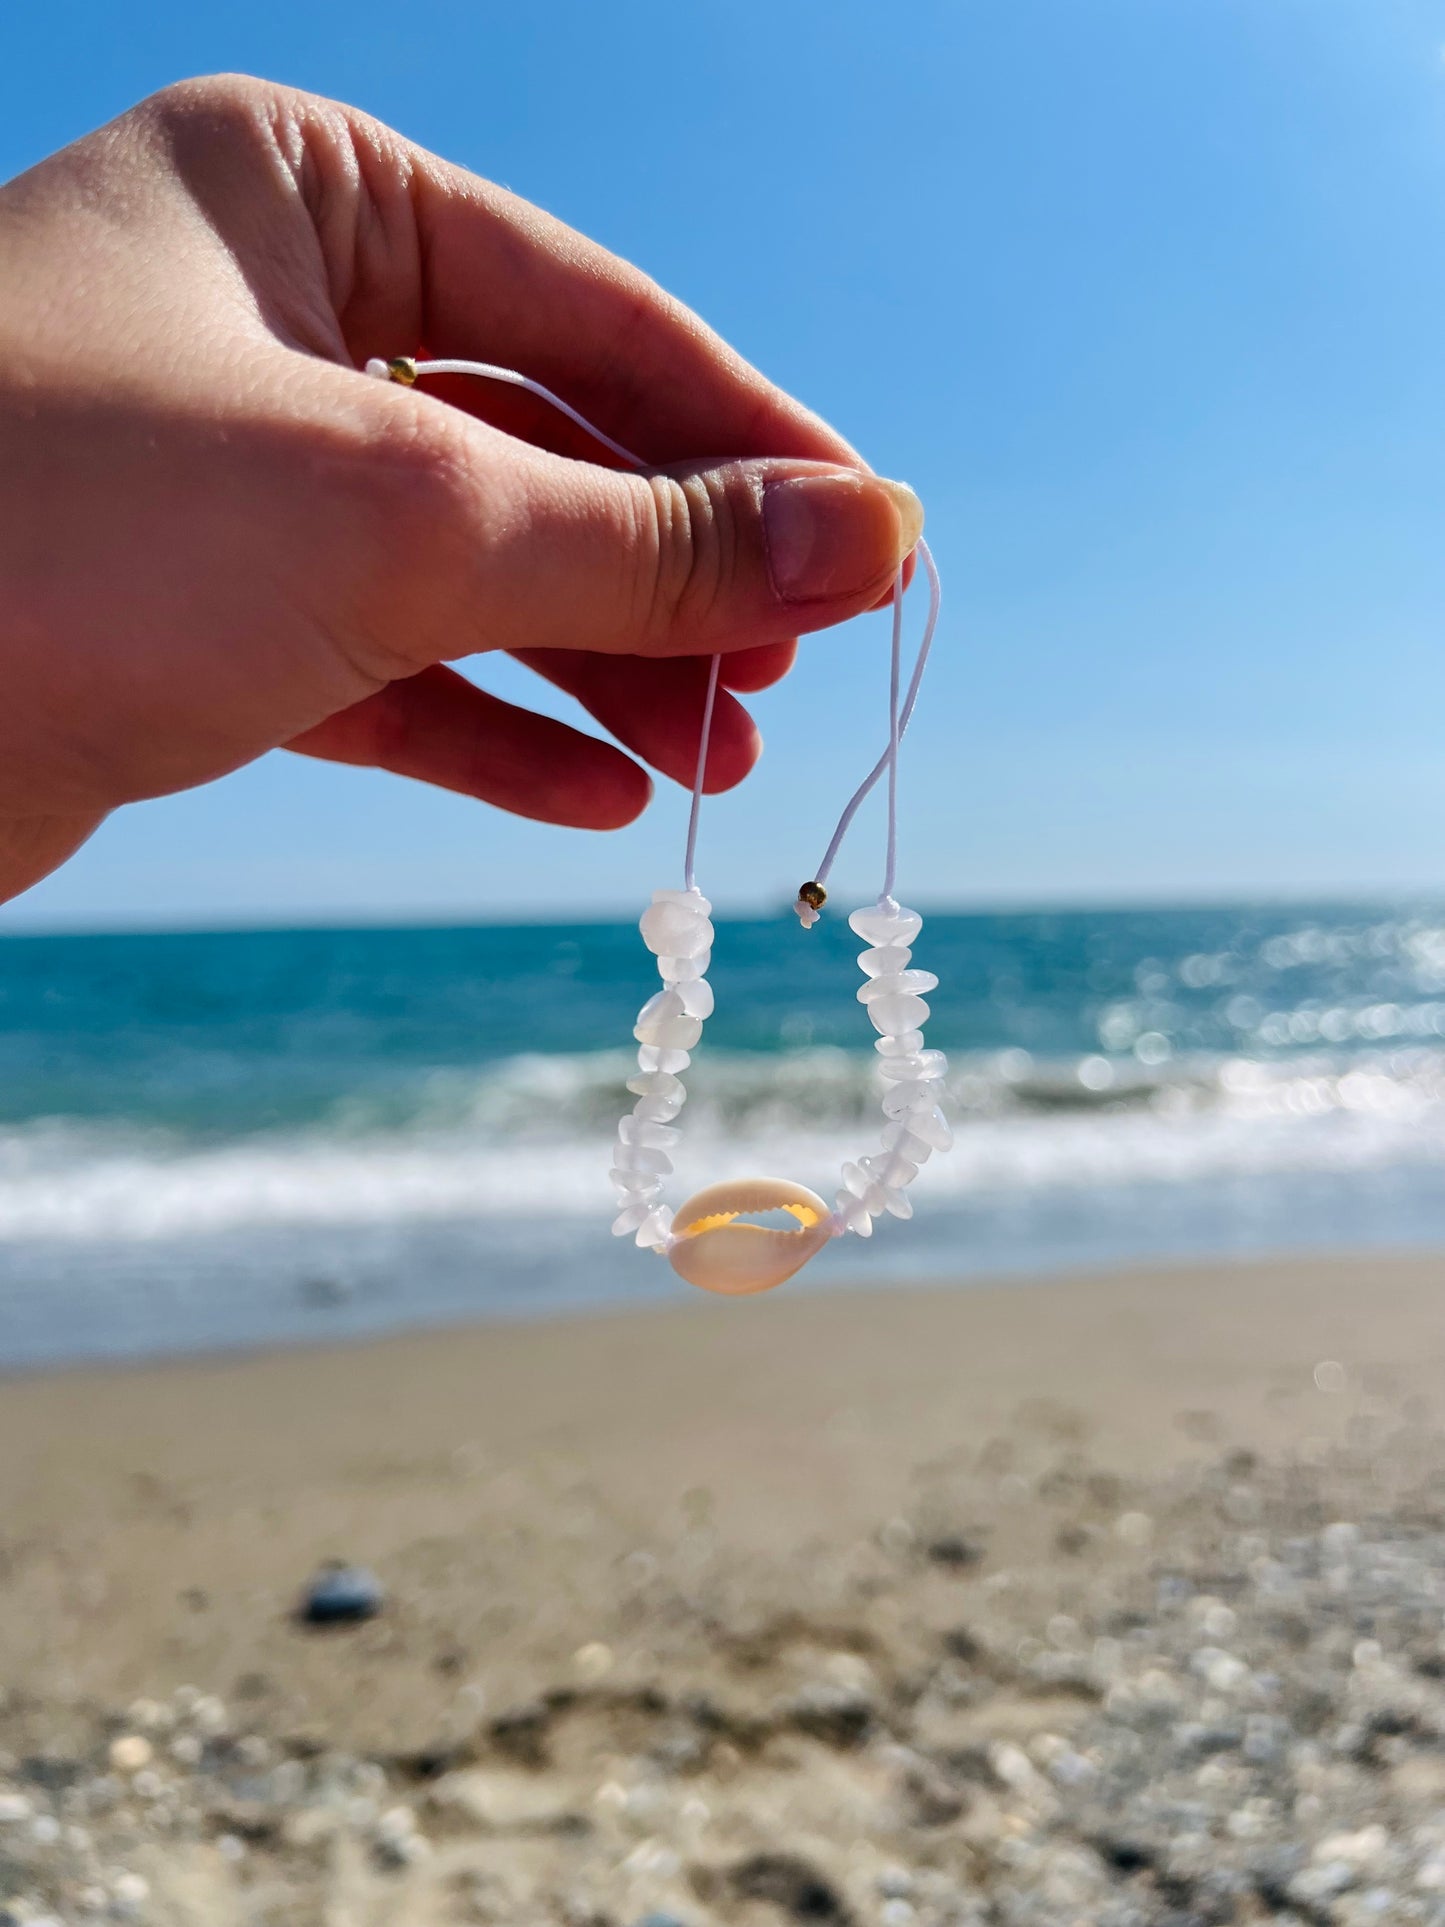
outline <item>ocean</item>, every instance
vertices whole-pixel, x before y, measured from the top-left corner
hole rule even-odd
[[[609,1144],[631,1065],[630,1024],[657,979],[632,923],[21,937],[0,940],[0,1366],[286,1343],[478,1316],[541,1316],[585,1306],[657,1303],[687,1294],[666,1263],[610,1236]],[[928,916],[914,959],[940,977],[927,1039],[949,1051],[956,1146],[919,1177],[915,1219],[833,1244],[788,1290],[903,1279],[967,1279],[1178,1256],[1445,1243],[1445,905],[1332,905]],[[701,1182],[751,1171],[796,1178],[832,1195],[839,1162],[872,1147],[878,1123],[868,1023],[855,999],[857,942],[838,916],[806,934],[786,914],[720,923],[711,974],[718,1006],[693,1064],[674,1203]]]

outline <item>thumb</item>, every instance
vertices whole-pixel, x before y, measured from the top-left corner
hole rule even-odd
[[[922,506],[909,488],[850,467],[777,458],[694,464],[643,475],[622,473],[544,452],[416,394],[394,389],[380,398],[413,413],[396,440],[413,596],[404,604],[408,634],[392,639],[416,664],[488,649],[557,648],[659,656],[714,652],[778,642],[846,620],[876,605],[922,532]]]

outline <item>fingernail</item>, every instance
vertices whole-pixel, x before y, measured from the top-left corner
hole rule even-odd
[[[763,489],[763,519],[769,569],[775,592],[783,601],[798,602],[843,598],[863,590],[894,569],[915,546],[923,526],[923,508],[916,495],[905,484],[861,474],[809,475],[771,481]]]

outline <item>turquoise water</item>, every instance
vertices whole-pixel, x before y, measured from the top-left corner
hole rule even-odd
[[[683,1290],[663,1264],[609,1238],[608,1141],[624,1096],[633,1013],[656,981],[632,924],[20,938],[0,942],[0,1362],[269,1342],[482,1313],[512,1315],[667,1297]],[[977,1274],[1190,1252],[1445,1240],[1445,906],[1332,906],[928,917],[915,960],[939,975],[928,1039],[950,1051],[958,1144],[919,1180],[915,1221],[833,1247],[810,1269],[804,1289],[870,1277]],[[784,915],[720,924],[712,972],[718,1008],[695,1060],[677,1188],[755,1168],[833,1189],[838,1162],[868,1147],[877,1129],[869,1029],[855,1000],[857,943],[839,917],[806,934]]]

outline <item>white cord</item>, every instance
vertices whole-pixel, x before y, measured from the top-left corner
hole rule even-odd
[[[721,656],[715,654],[711,659],[690,810],[685,853],[684,876],[685,888],[690,891],[696,890],[695,858],[700,809],[716,696],[719,680]]]
[[[546,402],[584,430],[620,459],[639,469],[648,466],[642,459],[604,433],[564,400],[540,383],[518,372],[487,363],[452,359],[438,359],[412,363],[416,375],[455,374],[486,378],[522,388]],[[378,359],[367,363],[366,374],[391,379],[389,363]]]
[[[891,899],[896,878],[897,854],[897,786],[900,733],[900,703],[902,619],[904,588],[904,571],[900,563],[894,587],[891,630],[889,703],[889,726],[886,857],[882,898]]]
[[[898,717],[897,742],[901,743],[914,713],[923,675],[934,639],[941,603],[941,585],[936,565],[925,540],[920,538],[916,549],[928,577],[930,593],[929,607],[922,638],[903,704]],[[890,728],[890,744],[843,810],[820,864],[813,875],[818,883],[825,884],[845,836],[859,809],[896,756],[896,745]],[[895,623],[899,612],[895,594]]]

